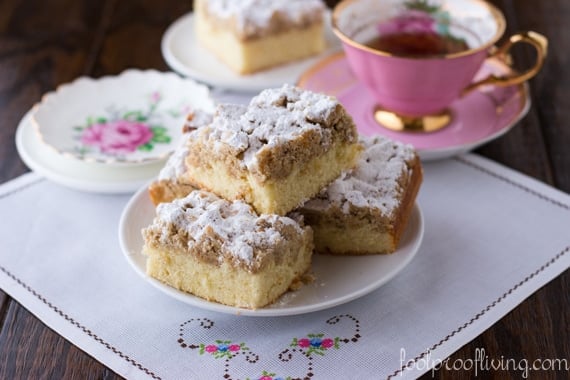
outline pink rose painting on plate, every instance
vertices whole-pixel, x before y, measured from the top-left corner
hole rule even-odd
[[[137,148],[146,149],[152,149],[152,145],[151,140],[156,136],[149,125],[143,122],[127,120],[123,120],[109,121],[103,120],[85,128],[81,137],[82,145],[98,147],[103,153],[110,154],[126,154],[134,152]]]
[[[77,143],[76,150],[79,155],[83,156],[89,153],[97,153],[105,156],[118,157],[124,157],[135,152],[150,152],[154,149],[156,144],[167,144],[171,142],[171,138],[168,133],[168,129],[161,125],[161,114],[156,110],[163,96],[158,92],[153,92],[149,98],[149,106],[147,110],[131,110],[119,111],[110,107],[106,116],[88,117],[84,125],[74,127],[75,139]]]

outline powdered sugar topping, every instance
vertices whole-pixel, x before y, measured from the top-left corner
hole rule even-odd
[[[187,141],[190,133],[184,133],[181,138],[180,142],[178,146],[173,153],[169,158],[159,173],[158,178],[160,180],[176,180],[180,176],[185,173],[186,169],[185,163],[185,159],[188,153]]]
[[[345,213],[349,213],[351,205],[362,208],[371,208],[378,209],[383,215],[390,215],[397,206],[403,190],[399,182],[399,178],[410,170],[407,164],[414,159],[415,152],[413,147],[381,137],[362,138],[361,141],[365,148],[361,158],[356,168],[350,172],[344,174],[325,189],[315,198],[306,203],[303,207],[311,209],[326,209],[334,205],[340,206]]]
[[[200,110],[194,110],[188,114],[188,116],[183,128],[183,133],[177,147],[173,153],[169,158],[159,173],[158,178],[160,180],[175,180],[186,172],[185,159],[189,152],[187,143],[190,136],[190,132],[198,128],[209,124],[212,120],[213,116],[211,113]]]
[[[321,19],[325,6],[322,0],[206,0],[208,12],[223,20],[234,19],[237,30],[244,35],[252,35],[257,34],[261,30],[269,28],[271,22],[278,18],[283,22],[288,24],[301,26],[313,21]]]
[[[280,88],[265,90],[253,98],[248,106],[227,104],[218,106],[216,115],[209,129],[202,132],[208,134],[208,139],[230,146],[236,156],[243,153],[243,163],[250,170],[255,170],[257,163],[256,155],[266,149],[271,149],[276,146],[293,140],[307,132],[314,132],[320,136],[319,146],[328,146],[332,141],[332,130],[327,127],[331,116],[339,104],[336,98],[308,91],[289,85],[285,85]]]
[[[150,228],[162,229],[161,238],[169,239],[168,225],[173,225],[179,230],[185,230],[191,238],[188,243],[189,247],[207,236],[217,235],[222,242],[222,251],[230,254],[247,264],[251,264],[255,259],[255,249],[261,247],[267,247],[275,245],[284,238],[278,227],[286,225],[293,226],[300,235],[303,231],[302,227],[291,218],[274,215],[264,215],[258,216],[248,204],[242,201],[229,202],[209,192],[197,190],[190,193],[187,197],[176,200],[170,203],[163,203],[157,206],[157,216]]]

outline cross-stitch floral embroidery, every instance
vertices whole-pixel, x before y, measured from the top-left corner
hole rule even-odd
[[[299,347],[305,349],[307,354],[310,355],[314,353],[320,355],[324,355],[327,350],[331,348],[338,349],[339,347],[339,337],[331,338],[323,338],[324,334],[308,334],[308,338],[302,338],[300,339],[294,338],[290,346],[293,347]]]
[[[215,340],[215,344],[208,344],[210,345],[200,344],[199,347],[199,353],[202,354],[206,353],[211,354],[216,358],[230,358],[234,356],[237,352],[242,351],[247,351],[250,349],[243,343],[238,344],[234,344],[230,341]]]
[[[253,371],[252,377],[246,376],[244,380],[286,380],[309,379],[315,377],[315,360],[326,360],[328,351],[339,348],[347,344],[356,343],[360,340],[360,322],[350,314],[340,314],[332,317],[325,321],[330,326],[343,323],[347,336],[334,337],[329,334],[321,333],[315,334],[311,333],[301,338],[293,338],[283,350],[277,354],[277,359],[282,363],[297,363],[290,368],[291,372],[284,376],[283,371],[278,374],[276,370]],[[191,337],[206,331],[214,334],[215,322],[207,318],[188,319],[180,324],[177,342],[182,349],[197,350],[201,356],[214,358],[216,363],[221,363],[220,369],[221,377],[228,380],[235,380],[242,378],[235,375],[235,365],[253,364],[260,363],[260,355],[253,351],[243,343],[238,344],[230,340],[215,340],[211,343],[198,343],[188,339],[187,335]],[[295,373],[294,377],[290,373]],[[287,341],[283,342],[286,346]]]
[[[291,377],[282,377],[276,376],[276,374],[275,373],[271,373],[267,371],[263,371],[261,376],[258,378],[255,379],[258,380],[291,380]],[[247,378],[246,380],[253,380],[248,378]]]

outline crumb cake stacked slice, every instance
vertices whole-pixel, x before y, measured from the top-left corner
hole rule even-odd
[[[381,137],[362,139],[365,149],[356,168],[352,171],[344,174],[325,189],[316,197],[307,202],[299,211],[305,218],[305,222],[313,228],[316,250],[323,253],[360,255],[365,254],[391,253],[395,251],[412,211],[422,180],[422,167],[417,154],[412,146],[403,144]]]
[[[159,205],[153,224],[142,231],[145,241],[144,252],[147,256],[147,274],[176,288],[209,300],[229,305],[253,309],[262,307],[274,301],[287,290],[309,269],[313,248],[312,231],[298,220],[278,215],[257,215],[251,207],[242,201],[229,202],[205,191],[197,190],[190,193],[187,197]]]
[[[248,74],[313,55],[322,51],[325,47],[323,27],[325,4],[320,0],[194,0],[195,18],[195,32],[198,42],[222,61],[234,71],[240,74]]]
[[[241,199],[253,206],[258,213],[284,215],[315,195],[325,186],[338,177],[341,173],[354,167],[361,152],[357,131],[352,119],[336,99],[325,95],[302,90],[293,86],[285,85],[281,88],[265,90],[251,100],[249,106],[235,105],[219,105],[211,123],[196,129],[189,137],[187,147],[189,152],[186,158],[186,175],[188,180],[229,200]]]

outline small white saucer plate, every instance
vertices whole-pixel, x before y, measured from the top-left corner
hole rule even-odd
[[[45,94],[40,102],[33,108],[32,121],[41,141],[62,156],[91,163],[103,163],[108,165],[127,166],[143,165],[163,160],[173,152],[180,139],[185,118],[191,110],[199,109],[210,112],[214,111],[214,103],[206,86],[172,72],[161,72],[154,70],[129,69],[115,76],[106,76],[96,79],[88,77],[81,77],[71,82],[59,86],[55,91]]]
[[[112,166],[96,163],[87,163],[83,161],[71,159],[59,154],[41,141],[38,136],[31,121],[31,110],[22,119],[17,129],[15,138],[17,150],[24,163],[32,170],[52,181],[61,185],[77,190],[90,192],[116,194],[125,193],[133,193],[150,180],[155,177],[165,163],[161,161],[145,165],[139,165],[127,168]]]
[[[199,45],[194,32],[194,13],[189,13],[176,20],[166,31],[162,39],[161,48],[164,59],[173,70],[183,75],[188,76],[213,86],[231,90],[246,92],[258,92],[268,88],[279,87],[285,83],[294,84],[302,73],[322,58],[342,48],[340,42],[333,32],[330,23],[330,12],[326,12],[325,35],[327,47],[322,54],[306,59],[283,65],[249,75],[240,75],[235,73],[209,52]]]
[[[123,211],[119,226],[119,238],[123,253],[133,269],[149,283],[167,295],[197,308],[234,315],[265,317],[296,315],[322,310],[346,303],[370,293],[385,284],[405,268],[411,261],[419,250],[424,235],[424,221],[420,206],[415,205],[406,230],[402,237],[397,251],[389,255],[349,256],[313,255],[312,271],[315,281],[302,287],[298,290],[285,293],[282,297],[268,307],[254,310],[232,307],[209,301],[178,290],[152,278],[146,274],[146,258],[141,253],[143,245],[141,230],[152,223],[156,211],[149,198],[146,186],[133,196]]]

